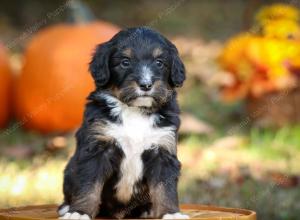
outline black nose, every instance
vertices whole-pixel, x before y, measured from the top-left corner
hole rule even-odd
[[[152,84],[148,82],[149,83],[144,83],[146,82],[142,83],[139,83],[139,85],[140,89],[144,91],[148,91],[151,90],[152,86]]]

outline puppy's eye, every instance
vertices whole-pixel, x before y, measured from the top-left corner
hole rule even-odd
[[[158,58],[155,62],[157,67],[160,68],[162,68],[164,65],[163,61],[159,59]]]
[[[121,61],[121,66],[122,68],[126,68],[130,67],[131,64],[129,59],[126,58]]]

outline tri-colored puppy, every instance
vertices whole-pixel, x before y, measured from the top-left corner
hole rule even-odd
[[[90,219],[98,215],[116,218],[161,218],[176,219],[189,217],[179,213],[177,189],[177,184],[180,173],[180,163],[177,158],[177,133],[180,122],[175,88],[182,86],[185,79],[185,68],[179,57],[176,47],[168,40],[160,34],[150,29],[142,27],[124,30],[115,35],[111,40],[98,46],[90,64],[90,71],[95,81],[96,89],[89,95],[82,125],[76,134],[77,146],[75,153],[65,168],[63,189],[64,193],[64,202],[60,207],[58,211],[62,219]]]

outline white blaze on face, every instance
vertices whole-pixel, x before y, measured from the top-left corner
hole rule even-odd
[[[136,107],[151,107],[153,103],[153,98],[149,97],[140,97],[133,101],[132,105]],[[141,81],[147,83],[151,83],[152,79],[153,73],[149,67],[145,65],[145,66],[142,67],[141,77]],[[138,89],[137,93],[142,96],[143,95],[145,95],[145,92],[140,89]]]
[[[143,66],[142,69],[142,81],[149,82],[151,82],[151,79],[153,75],[153,73],[149,67],[147,66]]]

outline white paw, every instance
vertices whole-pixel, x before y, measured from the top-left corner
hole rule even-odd
[[[66,214],[59,218],[60,219],[67,219],[82,220],[91,220],[89,216],[86,214],[84,214],[82,215],[76,212],[71,213],[67,212]]]
[[[69,210],[70,206],[69,205],[65,205],[61,207],[58,211],[59,216],[62,216],[66,214]]]
[[[147,218],[149,216],[148,212],[143,212],[140,217],[141,218]]]
[[[178,213],[169,214],[165,214],[162,219],[190,219],[190,217],[188,215],[180,213],[181,212],[176,212]]]

